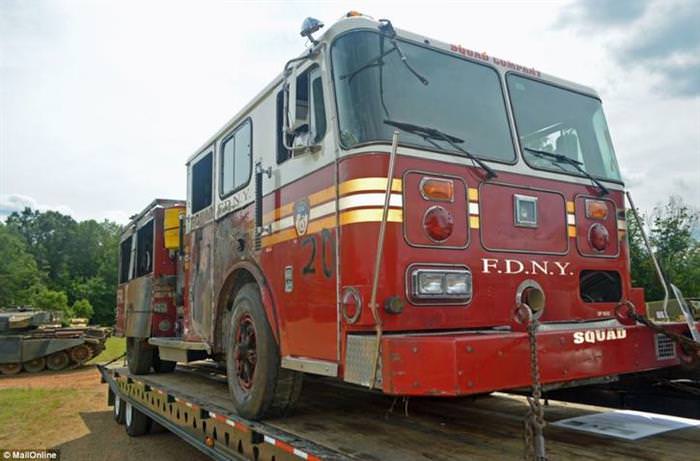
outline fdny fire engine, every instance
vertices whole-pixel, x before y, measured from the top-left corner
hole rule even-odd
[[[156,200],[128,224],[121,241],[118,331],[127,338],[129,371],[133,374],[172,371],[176,364],[211,358],[224,366],[235,412],[248,419],[287,414],[298,398],[304,374],[320,375],[397,396],[457,396],[547,385],[572,385],[680,365],[694,359],[687,337],[697,335],[696,323],[669,323],[661,331],[644,322],[644,292],[631,286],[624,186],[601,104],[596,91],[502,59],[395,28],[391,22],[351,13],[320,34],[322,23],[308,18],[301,34],[310,40],[307,51],[286,63],[282,73],[196,151],[187,162],[187,200]]]

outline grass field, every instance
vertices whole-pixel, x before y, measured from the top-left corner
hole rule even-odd
[[[0,426],[2,433],[0,440],[8,444],[7,448],[14,448],[30,441],[34,443],[39,442],[33,437],[43,432],[47,425],[54,425],[56,412],[70,405],[70,402],[77,398],[80,391],[72,389],[61,389],[60,391],[41,388],[11,388],[7,389],[0,389]]]
[[[100,364],[108,362],[124,354],[126,349],[126,345],[125,338],[121,337],[109,337],[106,342],[106,349],[99,355],[88,362],[88,364]]]
[[[58,372],[22,373],[15,376],[0,376],[0,449],[21,449],[54,448],[60,450],[62,460],[112,461],[148,459],[154,461],[205,461],[205,456],[172,434],[165,432],[134,438],[128,437],[123,427],[113,421],[112,410],[107,404],[107,386],[100,382],[100,376],[94,364],[107,362],[121,355],[125,350],[125,339],[113,337],[107,340],[105,351],[91,361],[90,365]]]

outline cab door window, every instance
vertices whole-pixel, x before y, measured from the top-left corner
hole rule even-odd
[[[248,120],[241,125],[231,134],[223,140],[221,147],[221,188],[220,192],[221,196],[229,195],[241,189],[248,184],[252,170],[252,122]]]
[[[212,184],[213,174],[213,153],[209,152],[192,166],[191,171],[191,213],[194,214],[203,209],[211,205],[212,201],[212,194],[213,188]]]
[[[137,243],[136,266],[136,277],[140,277],[151,273],[153,269],[154,251],[154,232],[153,220],[151,220],[137,231]]]
[[[294,83],[296,86],[295,90],[296,94],[295,101],[290,101],[290,104],[295,104],[295,120],[291,121],[293,134],[292,148],[299,148],[319,144],[326,132],[327,127],[323,89],[320,67],[315,65],[299,75]],[[290,157],[284,154],[285,146],[280,143],[277,159],[285,160]],[[278,132],[282,132],[281,124],[283,119],[278,112]],[[278,111],[284,110],[282,106],[278,103]]]
[[[119,283],[125,283],[130,280],[131,276],[132,236],[130,236],[125,240],[121,242],[120,247],[120,270]]]

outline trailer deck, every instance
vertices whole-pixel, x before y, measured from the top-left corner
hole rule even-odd
[[[523,397],[499,393],[484,397],[451,399],[427,398],[404,400],[314,379],[307,379],[297,411],[292,417],[255,422],[237,417],[231,404],[223,373],[211,364],[193,366],[180,366],[171,374],[131,376],[125,367],[100,368],[103,378],[114,392],[151,418],[215,459],[291,460],[295,459],[358,460],[430,460],[523,459],[522,427],[526,404]],[[657,460],[661,459],[696,458],[700,444],[700,428],[681,429],[634,441],[629,441],[570,430],[549,425],[545,430],[550,459],[568,459],[579,458],[595,460],[628,459]],[[546,409],[547,422],[610,410],[606,408],[578,404],[550,401]],[[110,405],[115,400],[111,392]]]

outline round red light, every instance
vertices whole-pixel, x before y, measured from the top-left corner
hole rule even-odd
[[[425,214],[423,224],[428,236],[435,241],[441,242],[449,238],[452,233],[454,225],[454,218],[446,209],[440,206],[435,206],[428,209]]]
[[[596,223],[591,226],[589,230],[589,242],[593,248],[599,251],[604,251],[608,247],[609,241],[609,233],[606,227],[602,224]]]

